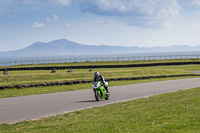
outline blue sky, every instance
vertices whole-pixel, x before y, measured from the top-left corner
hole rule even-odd
[[[43,42],[49,42],[58,39],[66,39],[83,44],[94,45],[126,46],[152,47],[157,46],[184,45],[196,46],[194,45],[200,45],[200,0],[0,0],[0,51],[7,51],[19,49],[26,47],[33,43],[38,41]]]

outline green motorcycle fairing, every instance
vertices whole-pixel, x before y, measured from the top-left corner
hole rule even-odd
[[[93,88],[93,90],[98,92],[98,95],[99,93],[101,97],[99,98],[104,99],[106,98],[106,90],[105,89],[102,85],[97,88]],[[101,84],[101,83],[100,82],[100,84]]]

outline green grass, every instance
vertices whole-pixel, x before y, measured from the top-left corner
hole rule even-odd
[[[113,104],[101,107],[92,108],[65,114],[31,121],[31,120],[14,124],[0,124],[0,131],[3,133],[10,133],[14,132],[23,133],[25,132],[36,133],[50,132],[55,133],[60,132],[58,133],[74,132],[95,133],[103,132],[107,133],[126,132],[141,132],[162,133],[166,132],[181,133],[196,133],[200,131],[200,125],[199,127],[200,119],[200,88],[194,88],[196,89],[184,90],[180,91],[171,93],[167,93],[155,96],[149,97],[144,98],[122,103]]]
[[[89,71],[85,69],[74,69],[72,73],[67,73],[66,70],[59,70],[58,69],[56,73],[50,73],[50,71],[49,70],[45,70],[19,71],[9,71],[9,75],[2,75],[0,79],[1,84],[0,85],[3,86],[19,84],[29,84],[38,83],[63,81],[84,80],[89,80],[93,79],[93,73],[94,72],[97,71],[98,71],[103,75],[105,79],[112,78],[133,77],[151,76],[164,75],[169,75],[186,74],[190,74],[189,70],[200,70],[198,65],[185,65],[183,66],[166,66],[146,67],[142,67],[136,68],[138,67],[126,68],[104,68],[94,69],[93,68],[93,72],[91,72],[87,72]]]
[[[45,64],[41,64],[25,65],[18,65],[6,67],[0,67],[1,68],[11,68],[15,67],[13,68],[24,67],[45,67],[50,66],[48,67],[59,66],[81,66],[98,65],[118,65],[135,64],[143,64],[154,63],[158,63],[175,62],[187,62],[196,61],[200,61],[200,59],[172,59],[170,60],[147,60],[131,61],[103,61],[91,62],[89,61],[85,62],[81,62],[65,63],[55,63]]]

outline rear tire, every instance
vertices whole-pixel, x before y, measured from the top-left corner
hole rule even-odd
[[[98,91],[95,91],[95,97],[96,101],[99,101],[100,97],[100,93],[99,95]]]

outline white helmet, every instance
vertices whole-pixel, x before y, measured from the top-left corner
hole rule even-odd
[[[99,72],[95,72],[94,75],[95,77],[100,75],[100,73]]]

